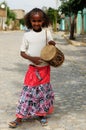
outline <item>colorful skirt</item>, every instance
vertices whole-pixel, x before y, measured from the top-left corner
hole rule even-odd
[[[54,98],[54,93],[52,89],[52,87],[50,83],[50,66],[40,67],[29,66],[29,68],[26,74],[24,82],[24,86],[20,96],[19,102],[16,110],[16,114],[17,118],[26,118],[34,116],[46,116],[47,114],[51,114],[53,112],[54,106],[53,108]]]

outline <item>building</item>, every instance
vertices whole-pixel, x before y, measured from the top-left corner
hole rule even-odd
[[[24,10],[20,9],[15,9],[11,10],[16,14],[16,19],[19,20],[24,18],[25,12]]]
[[[6,23],[5,25],[5,23],[7,18],[7,13],[6,9],[4,9],[0,8],[0,30],[6,29],[5,28]]]

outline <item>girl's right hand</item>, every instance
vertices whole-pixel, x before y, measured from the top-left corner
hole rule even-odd
[[[42,63],[42,59],[39,57],[33,57],[29,55],[28,55],[24,52],[20,52],[20,55],[24,58],[29,60],[35,64],[38,65],[41,63]]]
[[[30,57],[30,61],[37,65],[39,65],[42,61],[40,57]]]

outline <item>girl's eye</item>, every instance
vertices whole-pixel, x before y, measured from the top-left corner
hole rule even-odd
[[[35,22],[35,20],[32,20],[32,22]]]
[[[31,21],[34,22],[42,22],[42,20],[37,20],[39,21],[33,20]]]
[[[42,22],[42,20],[38,20],[38,22]]]

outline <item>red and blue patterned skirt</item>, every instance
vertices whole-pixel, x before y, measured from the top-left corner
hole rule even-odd
[[[53,112],[54,106],[53,108],[54,98],[54,93],[52,89],[52,87],[50,83],[50,66],[38,67],[32,66],[30,65],[26,74],[24,82],[24,86],[22,91],[20,97],[16,111],[16,114],[17,118],[26,118],[34,116],[46,116],[47,114],[51,114]]]

